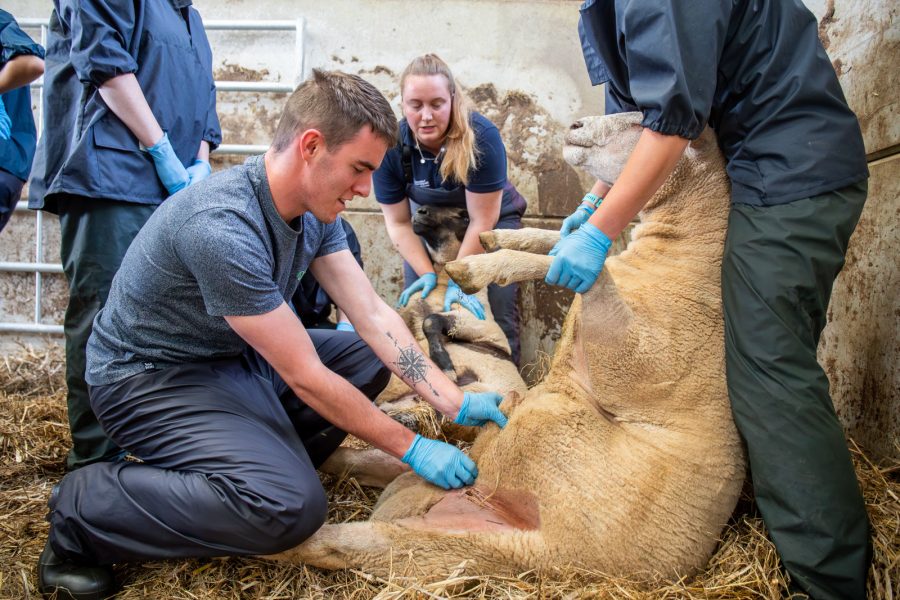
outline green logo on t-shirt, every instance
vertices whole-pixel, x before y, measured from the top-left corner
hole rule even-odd
[[[300,281],[304,275],[305,274],[305,270],[300,270],[297,275],[297,280]]]

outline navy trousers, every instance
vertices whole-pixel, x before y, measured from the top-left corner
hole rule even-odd
[[[16,204],[20,197],[25,182],[5,171],[0,168],[0,231],[2,231],[12,216]]]
[[[65,475],[51,503],[49,543],[59,556],[79,563],[99,565],[151,559],[270,554],[296,546],[317,530],[325,521],[328,503],[315,469],[338,447],[346,435],[309,408],[255,352],[240,357],[178,366],[142,373],[113,384],[90,388],[92,409],[111,440],[144,462],[96,462]],[[370,349],[354,332],[309,330],[321,361],[373,400],[387,384],[390,373]]]

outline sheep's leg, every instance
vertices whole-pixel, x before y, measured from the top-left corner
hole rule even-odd
[[[502,249],[489,254],[472,255],[446,264],[445,269],[465,293],[473,293],[493,282],[503,286],[518,282],[543,279],[546,275],[554,257],[509,249]],[[511,233],[518,233],[514,229]]]
[[[340,447],[318,468],[323,472],[341,477],[353,477],[362,485],[383,488],[401,474],[410,470],[403,462],[378,449],[360,449]]]
[[[451,326],[452,317],[444,314],[435,313],[430,315],[423,320],[422,329],[424,335],[428,343],[429,355],[431,359],[451,381],[456,382],[457,378],[456,370],[446,349],[444,343]]]
[[[525,568],[527,563],[540,561],[543,554],[543,545],[536,502],[519,492],[495,499],[497,495],[472,499],[471,494],[479,494],[474,487],[447,493],[424,514],[392,521],[370,521],[340,524],[326,524],[299,547],[264,558],[298,564],[305,564],[330,569],[356,568],[380,576],[407,573],[442,579],[459,570],[470,573],[514,574]]]
[[[483,232],[479,235],[482,246],[490,253],[502,249],[517,250],[537,254],[547,254],[560,239],[559,231],[534,228],[525,228],[517,230],[501,229]]]
[[[443,347],[445,337],[458,342],[465,342],[494,350],[507,357],[511,357],[511,352],[507,338],[500,327],[493,320],[480,320],[466,309],[456,309],[446,312],[436,313],[427,317],[423,323],[423,331],[429,343],[429,352],[431,357],[443,370],[443,366],[435,358],[435,352],[446,351]],[[489,306],[485,297],[482,301],[486,308]],[[449,355],[446,360],[451,361]]]

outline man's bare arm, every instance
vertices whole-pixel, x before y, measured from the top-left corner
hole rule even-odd
[[[314,345],[296,315],[285,303],[265,315],[224,317],[228,324],[274,368],[299,398],[325,419],[339,428],[398,458],[402,458],[414,439],[414,434],[379,410],[358,390],[346,380],[330,370],[319,360]]]
[[[463,400],[463,392],[426,356],[400,316],[377,295],[370,282],[349,251],[345,250],[315,259],[311,265],[310,270],[339,308],[345,313],[356,330],[388,368],[398,375],[438,411],[452,418],[456,418]]]

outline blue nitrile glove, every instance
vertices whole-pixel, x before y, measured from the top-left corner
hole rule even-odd
[[[211,173],[211,167],[208,161],[199,158],[194,161],[192,165],[186,169],[189,176],[189,181],[188,186],[192,185],[208,177]]]
[[[434,290],[437,284],[437,277],[434,272],[430,272],[424,274],[420,277],[401,293],[397,304],[401,307],[406,306],[412,294],[422,290],[421,298],[424,299]]]
[[[556,244],[549,254],[555,257],[545,279],[545,283],[565,287],[579,293],[585,293],[592,287],[603,267],[607,254],[612,242],[601,230],[588,222],[573,233]]]
[[[2,98],[0,98],[0,140],[7,140],[10,138],[12,125],[11,120],[6,111]]]
[[[188,186],[190,182],[190,176],[173,149],[166,133],[164,132],[162,138],[153,146],[145,149],[152,157],[159,178],[170,195]]]
[[[407,464],[420,476],[426,480],[445,489],[457,488],[473,484],[477,475],[477,468],[474,462],[456,447],[446,443],[425,438],[417,433],[413,442],[401,460]]]
[[[470,311],[478,320],[485,320],[485,312],[483,306],[476,296],[465,294],[451,278],[448,283],[444,299],[444,311],[450,311],[453,304],[458,304],[462,307]]]
[[[472,392],[465,392],[463,401],[454,423],[467,426],[483,426],[489,421],[494,421],[501,429],[505,426],[508,418],[497,408],[504,398],[500,394],[493,392],[476,393]]]
[[[347,331],[351,332],[356,331],[354,327],[350,322],[344,321],[339,321],[336,325],[335,329],[339,331]]]
[[[594,211],[592,208],[586,205],[582,204],[571,215],[564,219],[560,231],[560,237],[564,238],[576,230],[587,221]]]
[[[561,238],[565,238],[585,223],[594,212],[597,206],[598,208],[603,199],[592,193],[588,192],[585,195],[580,206],[568,217],[563,222],[560,231]]]

